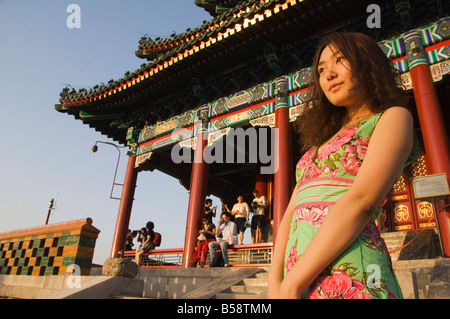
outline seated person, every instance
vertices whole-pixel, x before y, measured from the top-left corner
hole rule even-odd
[[[125,249],[126,251],[133,250],[134,243],[133,242],[134,239],[137,235],[137,231],[135,230],[131,231],[129,228],[128,231],[126,241]]]
[[[216,249],[220,247],[224,261],[224,267],[229,267],[228,253],[227,249],[228,249],[230,239],[234,236],[237,236],[237,228],[235,223],[231,221],[231,213],[222,213],[221,218],[216,229],[216,235],[219,237],[223,237],[218,241],[210,242],[208,246],[210,252],[211,260],[213,260],[216,255]]]
[[[154,233],[152,229],[151,228],[148,232],[147,228],[143,227],[140,231],[140,235],[141,235],[143,239],[143,243],[136,249],[135,256],[135,261],[138,266],[140,266],[140,256],[146,253],[150,250],[155,249],[155,247],[153,243],[154,237]],[[149,226],[149,224],[146,225]]]
[[[199,239],[199,242],[194,253],[192,262],[195,264],[199,263],[200,267],[203,267],[206,261],[208,250],[208,243],[215,241],[215,225],[206,217],[202,217],[202,227],[199,231],[200,236],[198,237],[202,237],[205,239]],[[201,255],[201,261],[199,261]]]

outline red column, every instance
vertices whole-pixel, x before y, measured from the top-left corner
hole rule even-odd
[[[423,47],[422,40],[419,32],[414,30],[404,35],[405,45],[407,49],[407,57],[410,68],[410,74],[423,138],[427,163],[431,174],[445,173],[448,179],[450,176],[449,143],[436,91]],[[443,208],[448,201],[448,199],[436,202],[436,207],[440,233],[445,254],[450,257],[450,208]]]
[[[256,172],[255,181],[255,185],[254,189],[257,190],[258,190],[259,194],[265,196],[267,201],[267,184],[269,175],[263,174],[261,174],[259,168],[258,168]]]
[[[127,233],[134,197],[138,172],[134,167],[136,158],[135,156],[129,156],[128,161],[122,192],[115,230],[110,257],[113,258],[117,258],[119,253],[124,247],[126,240]]]
[[[278,229],[290,199],[292,190],[292,181],[293,177],[292,168],[292,135],[289,120],[289,110],[287,100],[287,82],[285,77],[280,77],[276,82],[275,121],[275,162],[274,185],[273,212],[273,242],[275,242]]]
[[[188,209],[184,247],[183,252],[182,267],[185,268],[192,267],[191,260],[196,246],[201,215],[205,208],[205,201],[207,189],[207,184],[209,168],[203,157],[203,151],[207,144],[207,132],[201,130],[197,136],[197,142],[192,169],[190,187],[190,193]]]

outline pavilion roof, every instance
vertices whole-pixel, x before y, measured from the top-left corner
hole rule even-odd
[[[229,10],[224,11],[195,29],[187,29],[184,33],[164,39],[141,38],[136,55],[148,61],[135,71],[126,73],[123,77],[117,80],[111,80],[106,84],[97,85],[90,89],[72,90],[66,88],[61,91],[59,103],[54,107],[57,111],[70,114],[109,137],[126,145],[126,129],[131,126],[150,125],[187,110],[171,109],[171,105],[156,106],[157,102],[169,99],[175,92],[189,89],[191,97],[185,101],[187,109],[193,109],[202,103],[196,97],[193,80],[224,71],[262,54],[268,41],[274,46],[284,44],[299,38],[316,39],[325,33],[349,23],[357,16],[361,16],[372,1],[368,0],[249,0],[240,2]],[[146,123],[136,123],[137,118]],[[139,117],[139,113],[146,114]]]

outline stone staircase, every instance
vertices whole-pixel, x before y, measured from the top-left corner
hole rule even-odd
[[[409,231],[386,233],[381,234],[385,242],[389,252],[396,251],[391,254],[394,269],[405,299],[450,299],[450,259],[441,257],[442,251],[439,236],[434,229],[426,229],[422,231]],[[407,244],[409,244],[400,250],[395,251]]]
[[[132,297],[121,295],[112,297],[123,299],[127,298],[184,299],[264,299],[268,298],[267,287],[267,282],[269,267],[250,267],[210,268],[171,269],[140,269],[136,280],[143,281],[143,291],[140,297]],[[390,233],[381,233],[389,252],[395,250],[414,240],[407,246],[392,254],[393,266],[395,271],[405,299],[450,299],[450,258],[442,258],[441,248],[439,238],[434,229],[427,229],[423,231],[410,231]]]
[[[393,261],[398,260],[408,260],[427,259],[431,259],[441,255],[442,254],[438,235],[434,229],[426,229],[422,231],[407,231],[383,233],[381,235],[385,242],[389,252]],[[409,243],[411,243],[399,251],[394,251]]]
[[[261,268],[261,271],[249,277],[242,280],[236,284],[216,294],[214,298],[217,299],[268,299],[267,288],[268,268]]]

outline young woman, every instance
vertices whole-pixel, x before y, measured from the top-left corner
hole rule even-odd
[[[199,240],[199,241],[193,255],[192,264],[201,266],[202,268],[205,264],[208,252],[208,243],[216,241],[215,235],[215,231],[216,227],[206,215],[202,219],[202,226],[199,232],[199,236],[203,235],[203,239]]]
[[[298,129],[305,152],[297,165],[296,172],[297,183],[281,223],[276,240],[268,282],[269,298],[402,298],[402,294],[391,265],[391,260],[375,223],[382,201],[406,165],[412,162],[417,156],[413,135],[413,119],[406,107],[406,97],[397,85],[390,62],[374,40],[364,34],[354,33],[334,33],[325,37],[320,44],[313,61],[313,94],[309,106],[299,118]]]
[[[140,246],[136,249],[135,254],[135,262],[139,267],[140,265],[141,257],[142,255],[147,253],[151,250],[155,249],[155,246],[153,242],[155,237],[155,234],[153,230],[154,226],[153,222],[147,222],[146,227],[141,228],[140,233],[141,238],[143,239]]]

